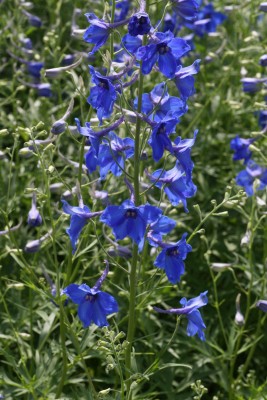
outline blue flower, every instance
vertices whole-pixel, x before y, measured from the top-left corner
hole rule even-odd
[[[92,288],[85,284],[77,285],[79,284],[71,284],[65,288],[62,292],[62,294],[66,294],[75,304],[78,304],[78,315],[83,324],[84,328],[89,327],[93,321],[98,327],[108,326],[107,315],[118,312],[118,306],[117,302],[113,296],[100,290],[102,284],[108,273],[108,263],[107,266],[99,280],[97,281],[96,285]]]
[[[186,243],[187,233],[183,234],[183,235],[181,240],[174,244],[165,244],[165,246],[156,259],[154,265],[160,268],[165,270],[167,276],[169,281],[174,284],[180,281],[180,276],[184,273],[185,269],[184,262],[182,261],[186,259],[188,252],[192,252],[192,247]]]
[[[169,31],[165,33],[159,32],[154,35],[152,39],[147,46],[143,46],[138,49],[136,53],[137,59],[142,60],[142,74],[149,74],[154,66],[157,61],[159,69],[166,77],[171,78],[174,76],[177,66],[177,61],[185,54],[190,50],[190,46],[188,44],[184,39],[180,38],[174,38],[173,33]]]
[[[175,82],[176,86],[180,93],[182,100],[186,100],[195,93],[194,82],[195,81],[193,75],[198,73],[200,68],[200,60],[198,59],[191,65],[187,67],[178,69],[176,73],[175,74]]]
[[[244,78],[240,80],[243,86],[243,91],[246,93],[254,93],[260,90],[261,88],[261,84],[263,81],[262,79],[254,78]]]
[[[76,243],[84,226],[85,226],[89,219],[90,219],[96,216],[101,215],[102,212],[91,212],[89,208],[87,206],[77,207],[70,206],[65,200],[62,200],[63,206],[63,211],[67,214],[71,215],[71,219],[70,226],[66,231],[70,238],[73,250],[73,254],[75,252],[76,248]]]
[[[39,79],[41,78],[41,74],[40,72],[43,67],[44,67],[44,63],[35,61],[31,61],[27,63],[27,69],[29,74],[35,78]]]
[[[127,16],[128,12],[130,8],[130,5],[128,0],[123,0],[121,1],[116,3],[115,20],[115,22],[124,20]]]
[[[165,117],[174,118],[179,122],[179,118],[186,113],[188,108],[185,102],[179,98],[173,96],[169,96],[166,85],[163,83],[159,83],[161,84],[156,85],[153,90],[149,93],[144,93],[142,97],[142,112],[147,115],[151,113],[154,109],[152,120],[160,123]],[[134,102],[135,107],[137,108],[138,100],[137,97]]]
[[[203,342],[205,339],[205,335],[203,331],[206,327],[204,323],[201,315],[198,309],[203,306],[207,305],[208,301],[207,296],[208,291],[206,291],[202,293],[197,297],[192,299],[191,298],[188,302],[185,297],[180,300],[180,304],[183,306],[182,308],[165,310],[157,307],[153,307],[156,312],[167,314],[185,315],[188,319],[187,334],[189,336],[194,336],[196,333]]]
[[[252,196],[254,193],[254,182],[256,178],[259,180],[259,185],[256,190],[263,190],[267,185],[267,168],[264,168],[260,166],[250,159],[247,164],[246,169],[241,171],[237,176],[236,179],[236,183],[244,188],[248,196]]]
[[[93,55],[101,47],[105,44],[108,38],[111,31],[108,24],[104,21],[99,19],[94,13],[86,13],[85,16],[86,16],[88,21],[91,25],[90,26],[85,32],[83,38],[86,42],[90,43],[95,45],[92,50],[89,54],[89,55]]]
[[[151,28],[151,25],[149,17],[147,13],[143,12],[138,12],[131,17],[128,26],[128,31],[131,36],[136,36],[141,35],[148,34]]]
[[[223,23],[227,17],[222,13],[215,11],[213,6],[212,4],[208,4],[202,8],[198,14],[197,19],[198,20],[194,22],[193,28],[194,32],[200,37],[207,33],[216,32],[217,26]]]
[[[188,21],[194,20],[197,18],[200,2],[199,0],[172,0],[173,2],[175,11],[179,14],[179,16],[186,20],[190,20]]]
[[[98,161],[100,168],[100,173],[101,179],[105,179],[105,178],[110,170],[115,176],[120,176],[123,171],[125,163],[125,159],[131,158],[134,154],[134,140],[130,138],[126,138],[122,139],[115,134],[114,132],[110,132],[108,136],[109,141],[101,145],[99,150]]]
[[[112,114],[114,104],[117,98],[117,94],[115,88],[109,79],[103,76],[99,73],[95,71],[95,69],[91,66],[88,67],[92,76],[92,82],[97,86],[91,87],[90,94],[87,100],[90,105],[97,110],[97,116],[101,124],[102,122],[102,118],[107,118]]]
[[[249,149],[250,144],[251,144],[256,140],[254,139],[245,139],[241,138],[237,135],[234,139],[231,140],[230,147],[234,152],[233,159],[235,161],[244,159],[244,163],[246,164],[249,160],[251,157],[252,153]]]
[[[188,183],[192,178],[192,173],[194,165],[194,164],[191,159],[191,150],[193,145],[194,145],[198,131],[199,130],[195,130],[193,139],[181,139],[181,137],[177,137],[174,142],[173,149],[173,153],[178,160],[183,169],[184,169],[187,179]]]
[[[134,204],[131,200],[126,200],[120,206],[112,205],[107,207],[101,216],[100,221],[112,228],[116,240],[121,240],[128,236],[135,241],[138,245],[140,252],[143,247],[145,234],[147,225],[152,223],[156,221],[162,215],[162,211],[158,208],[148,204],[137,207]]]
[[[152,148],[153,159],[157,162],[162,158],[165,149],[171,153],[173,152],[171,140],[169,139],[169,135],[175,131],[175,128],[178,122],[177,118],[170,117],[170,118],[166,117],[163,119],[153,127],[152,133],[148,141],[148,143]]]
[[[194,196],[196,192],[197,188],[190,179],[190,182],[184,175],[184,171],[178,163],[178,161],[173,169],[166,171],[160,169],[154,172],[150,177],[150,178],[155,184],[158,188],[162,188],[168,197],[171,203],[175,206],[182,203],[186,212],[188,212],[186,199]]]
[[[40,18],[32,14],[25,10],[22,10],[23,13],[28,19],[29,24],[34,27],[40,28],[42,26],[42,22]]]
[[[159,219],[150,225],[148,234],[147,238],[150,245],[154,247],[158,247],[160,244],[158,243],[162,241],[162,235],[168,234],[176,225],[176,221],[166,216],[163,215],[159,217]]]

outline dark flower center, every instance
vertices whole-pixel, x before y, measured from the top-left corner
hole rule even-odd
[[[126,217],[128,218],[132,218],[136,219],[137,215],[138,215],[136,210],[134,209],[128,209],[125,214]]]
[[[157,134],[165,134],[166,132],[166,128],[165,124],[161,124],[158,130],[157,129]]]
[[[157,45],[157,49],[160,55],[161,53],[161,55],[165,54],[170,51],[170,49],[166,43],[162,43]]]
[[[93,296],[88,294],[85,296],[85,300],[87,301],[94,302],[95,300],[95,296]]]
[[[138,20],[139,24],[146,24],[147,22],[147,18],[145,16],[141,16],[143,17],[139,18],[139,22]]]
[[[167,249],[166,254],[169,256],[177,256],[179,253],[178,247],[172,247],[174,248]]]
[[[107,90],[109,89],[108,81],[103,79],[100,79],[99,82],[98,86],[103,88]]]

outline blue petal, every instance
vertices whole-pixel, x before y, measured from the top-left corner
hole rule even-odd
[[[173,77],[176,70],[177,65],[176,60],[174,56],[171,52],[167,52],[167,53],[159,55],[158,63],[159,69],[166,77],[171,78]]]
[[[96,325],[100,327],[107,326],[109,325],[106,318],[106,313],[104,309],[103,309],[101,305],[98,301],[98,298],[93,304],[93,310],[92,317],[93,321]]]
[[[110,314],[113,313],[118,312],[118,304],[116,300],[113,296],[109,294],[104,292],[101,292],[97,294],[97,300],[101,306],[104,311],[105,309],[106,314]]]
[[[70,284],[64,289],[63,289],[62,293],[68,295],[72,301],[76,304],[80,304],[83,302],[86,295],[87,294],[83,291],[79,289],[79,285],[75,284]]]
[[[71,221],[70,226],[66,231],[70,238],[73,250],[74,253],[76,249],[76,243],[78,239],[83,228],[87,222],[87,220],[76,215],[72,215],[71,217]]]
[[[78,308],[78,315],[83,324],[84,328],[88,327],[91,323],[93,318],[94,305],[95,304],[87,300],[86,300],[80,304]]]

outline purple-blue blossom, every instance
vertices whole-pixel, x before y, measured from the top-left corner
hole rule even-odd
[[[85,32],[83,36],[83,38],[87,43],[94,44],[94,46],[89,55],[92,55],[98,51],[100,47],[102,47],[106,42],[108,38],[111,31],[109,27],[109,24],[104,21],[100,19],[93,13],[86,13],[85,15],[90,25]]]
[[[252,156],[252,152],[249,150],[249,146],[256,140],[254,139],[246,139],[242,138],[237,135],[234,139],[231,140],[230,144],[230,148],[234,151],[233,158],[234,161],[244,159],[244,163],[246,164]]]
[[[155,184],[158,188],[162,188],[168,197],[172,205],[176,206],[180,203],[182,203],[186,212],[188,212],[186,199],[194,196],[196,192],[197,188],[194,184],[190,178],[189,182],[184,171],[179,164],[178,161],[175,166],[170,170],[164,171],[161,169],[155,171],[150,177],[151,181],[156,183]]]
[[[164,246],[162,250],[155,260],[154,265],[161,269],[165,270],[166,276],[167,274],[168,279],[171,283],[175,284],[180,281],[181,274],[184,274],[185,269],[184,262],[182,262],[186,259],[188,252],[192,251],[191,245],[187,244],[186,241],[187,234],[186,233],[181,237],[183,238],[176,243],[172,244],[163,243],[159,245]]]
[[[110,117],[111,113],[112,113],[114,104],[117,98],[117,95],[115,87],[107,77],[103,76],[99,73],[91,66],[88,66],[92,77],[92,81],[96,86],[91,87],[89,96],[87,100],[90,105],[97,110],[97,115],[100,122],[102,125],[102,119]]]
[[[151,23],[148,14],[144,12],[138,12],[131,17],[128,26],[128,31],[131,36],[135,36],[147,34],[150,32],[151,27]]]
[[[179,301],[183,308],[165,310],[157,307],[153,307],[156,312],[167,314],[184,315],[188,318],[187,335],[189,336],[193,336],[197,334],[202,341],[206,340],[205,339],[205,335],[203,331],[206,327],[203,320],[201,315],[198,309],[203,306],[207,305],[208,301],[207,295],[208,291],[206,291],[202,293],[197,297],[186,301],[186,298],[183,298]]]
[[[109,315],[118,312],[118,304],[115,298],[111,295],[107,293],[100,290],[102,284],[107,275],[109,270],[108,264],[106,261],[107,265],[102,275],[93,287],[91,288],[86,284],[84,283],[80,285],[72,283],[65,288],[62,292],[62,294],[66,294],[74,303],[78,305],[78,315],[82,323],[84,328],[90,326],[92,322],[100,327],[108,326],[107,315]]]
[[[70,238],[72,246],[73,252],[75,252],[76,248],[76,244],[83,228],[90,219],[96,216],[102,215],[102,211],[96,212],[91,212],[89,208],[86,206],[82,204],[78,207],[74,206],[70,206],[67,201],[63,200],[62,199],[63,207],[63,211],[67,214],[71,215],[70,227],[66,230],[66,231]]]
[[[152,38],[146,46],[142,46],[137,50],[136,55],[137,59],[142,61],[142,65],[141,69],[143,74],[149,74],[156,63],[158,63],[159,70],[168,78],[173,78],[177,68],[177,61],[191,49],[187,42],[181,38],[175,38],[171,31],[165,33],[161,32],[157,32]]]
[[[131,200],[126,200],[119,206],[115,205],[111,205],[107,207],[101,216],[99,220],[109,226],[112,230],[116,240],[121,240],[128,236],[135,241],[138,245],[139,251],[141,251],[143,247],[147,225],[157,221],[162,214],[162,212],[159,208],[152,206],[148,203],[137,207]]]

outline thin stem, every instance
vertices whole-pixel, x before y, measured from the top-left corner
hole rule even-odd
[[[138,252],[138,245],[134,243],[133,249],[133,253],[131,269],[130,276],[130,290],[129,311],[129,315],[127,336],[127,340],[129,344],[126,350],[125,359],[126,372],[127,382],[127,393],[130,393],[130,388],[131,382],[130,378],[131,374],[131,357],[132,345],[134,336],[135,328],[135,310],[136,288],[137,284],[136,279],[137,270]],[[140,171],[140,145],[141,125],[141,121],[140,117],[137,117],[136,128],[135,143],[134,166],[134,189],[135,205],[138,207],[140,204],[139,175]],[[141,63],[139,74],[138,101],[138,113],[140,113],[142,108],[143,80],[143,75],[141,71],[142,65]]]

